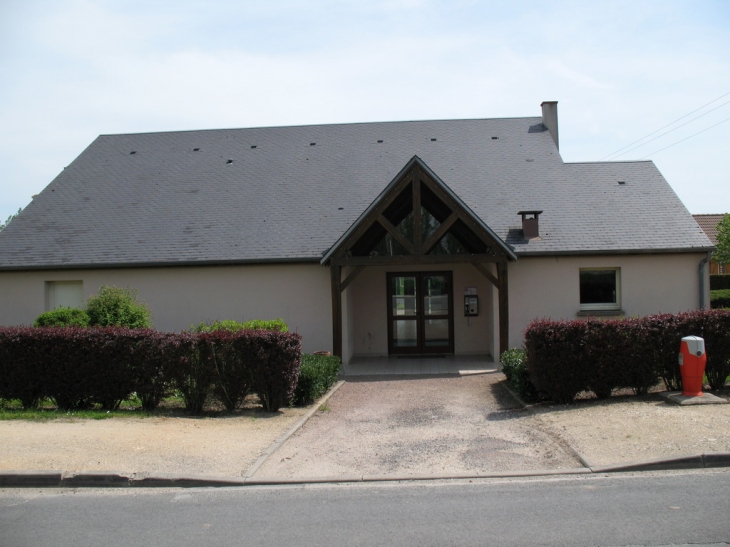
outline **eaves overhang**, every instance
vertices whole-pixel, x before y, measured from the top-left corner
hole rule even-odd
[[[572,256],[591,255],[589,256],[612,255],[636,255],[659,254],[684,254],[713,252],[717,247],[679,247],[677,248],[650,248],[628,249],[592,249],[578,250],[548,251],[518,252],[517,255],[522,258],[537,257]]]
[[[70,270],[111,269],[152,268],[193,267],[250,265],[293,264],[319,264],[319,257],[295,257],[289,258],[254,259],[178,261],[136,262],[94,263],[53,264],[6,266],[0,266],[0,272]]]

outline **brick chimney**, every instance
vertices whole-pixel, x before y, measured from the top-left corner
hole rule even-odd
[[[543,124],[548,130],[556,146],[559,150],[558,121],[557,108],[557,101],[545,101],[541,103]]]

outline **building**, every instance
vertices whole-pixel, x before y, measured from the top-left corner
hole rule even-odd
[[[697,309],[709,302],[706,261],[713,246],[651,161],[564,163],[559,152],[557,102],[544,102],[541,117],[372,123],[175,132],[100,136],[0,234],[0,324],[30,324],[39,313],[60,305],[78,305],[102,285],[131,286],[151,306],[156,329],[180,330],[202,321],[280,317],[303,336],[304,351],[332,350],[347,362],[355,355],[454,353],[492,356],[522,342],[523,329],[535,317],[632,316]]]
[[[693,216],[696,221],[705,233],[713,245],[717,245],[717,226],[725,215],[723,214],[698,214]],[[710,264],[710,275],[723,274],[727,274],[728,267],[720,264],[711,259]]]

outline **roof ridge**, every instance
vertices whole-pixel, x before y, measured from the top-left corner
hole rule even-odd
[[[628,163],[653,163],[653,160],[617,160],[613,161],[611,160],[605,161],[601,161],[595,160],[597,161],[586,161],[564,162],[565,165],[591,164],[605,164]]]
[[[373,121],[359,122],[347,122],[324,124],[271,125],[265,126],[238,127],[176,130],[150,131],[123,133],[104,133],[99,135],[100,137],[162,134],[183,133],[224,131],[238,131],[256,129],[290,129],[294,128],[348,126],[405,124],[416,123],[449,122],[467,122],[486,121],[509,120],[541,120],[541,116],[528,116],[526,117],[477,118],[455,118],[408,120]]]

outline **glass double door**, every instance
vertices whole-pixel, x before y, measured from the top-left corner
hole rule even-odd
[[[452,276],[451,272],[387,273],[388,299],[389,354],[409,354],[454,353],[453,337],[453,303]]]

